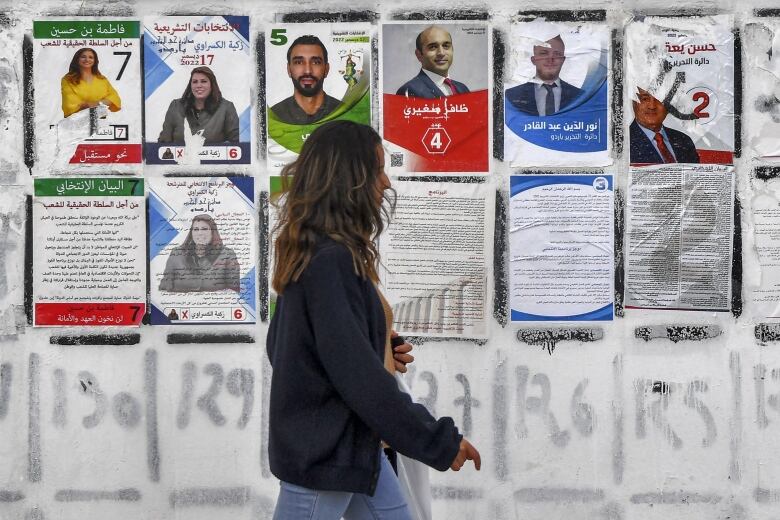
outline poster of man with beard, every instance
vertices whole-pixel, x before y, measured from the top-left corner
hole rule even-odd
[[[345,119],[370,125],[370,24],[316,24],[281,24],[272,28],[266,44],[266,89],[268,109],[268,167],[275,172],[296,158],[306,137],[318,126],[332,120]]]

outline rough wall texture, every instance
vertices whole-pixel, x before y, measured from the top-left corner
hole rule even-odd
[[[415,398],[440,415],[451,415],[483,453],[483,470],[431,475],[435,518],[468,519],[764,519],[780,519],[780,455],[773,445],[780,431],[780,331],[738,313],[624,311],[614,322],[594,328],[531,328],[507,324],[505,194],[497,203],[494,317],[487,342],[421,341],[408,380]],[[487,18],[493,25],[494,77],[497,87],[502,76],[507,25],[519,4],[503,0],[491,5],[462,3],[423,12],[415,2],[242,2],[2,2],[0,20],[0,241],[0,519],[182,518],[269,519],[278,489],[266,459],[267,401],[271,374],[263,349],[266,323],[251,327],[173,329],[145,327],[131,333],[53,330],[29,328],[24,316],[25,268],[33,237],[24,198],[32,192],[25,143],[30,138],[29,115],[22,117],[26,99],[24,39],[36,16],[224,13],[250,15],[260,62],[265,25],[275,21]],[[603,9],[614,36],[613,148],[616,178],[625,177],[627,161],[622,132],[621,34],[631,16],[647,14],[735,13],[737,30],[760,14],[777,16],[769,2],[592,2],[584,4],[567,0],[555,5],[560,10]],[[736,163],[741,241],[735,256],[735,274],[757,269],[753,247],[749,200],[757,179],[750,177],[755,164],[744,154]],[[501,160],[501,125],[494,125],[491,179],[503,195],[510,170]],[[264,192],[267,178],[261,141],[256,147],[257,161],[250,171]],[[259,108],[264,106],[262,71],[252,89]],[[255,136],[264,134],[263,110],[257,110]],[[544,9],[547,2],[524,3],[523,10]],[[142,169],[145,176],[163,175],[164,167]],[[492,118],[500,122],[501,106],[496,102]],[[751,122],[742,120],[743,143]],[[735,310],[742,302],[736,282]],[[618,214],[616,239],[624,228]]]

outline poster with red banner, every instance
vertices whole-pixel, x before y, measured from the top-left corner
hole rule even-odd
[[[734,19],[730,14],[704,17],[648,17],[630,23],[626,30],[627,64],[626,83],[630,164],[635,165],[681,163],[733,164],[734,151]]]
[[[490,81],[488,28],[486,24],[478,22],[450,22],[392,23],[383,25],[381,42],[382,70],[383,135],[390,154],[388,163],[391,173],[488,173],[489,113],[489,89]]]
[[[78,18],[33,21],[33,75],[35,98],[36,163],[32,173],[44,175],[51,173],[77,171],[79,166],[112,164],[115,171],[136,172],[142,160],[141,126],[140,34],[138,21],[118,19]]]
[[[139,326],[146,308],[146,275],[144,235],[144,181],[138,178],[118,178],[39,178],[34,180],[33,222],[35,238],[33,245],[33,294],[35,326]]]

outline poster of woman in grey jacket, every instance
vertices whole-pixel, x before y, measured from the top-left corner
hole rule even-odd
[[[170,253],[159,287],[160,291],[185,292],[217,291],[226,289],[240,291],[240,268],[235,252],[223,244],[215,221],[207,213],[193,216],[189,232],[184,242]]]

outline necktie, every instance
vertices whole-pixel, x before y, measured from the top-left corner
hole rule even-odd
[[[553,88],[557,85],[553,84],[545,84],[541,85],[547,90],[545,102],[545,116],[551,115],[556,112],[555,105],[555,100],[553,90]]]
[[[444,78],[444,83],[450,88],[451,92],[453,95],[458,93],[457,89],[455,86],[453,81],[449,78]]]
[[[665,143],[663,137],[660,132],[656,132],[654,138],[664,163],[675,163],[677,162]]]

